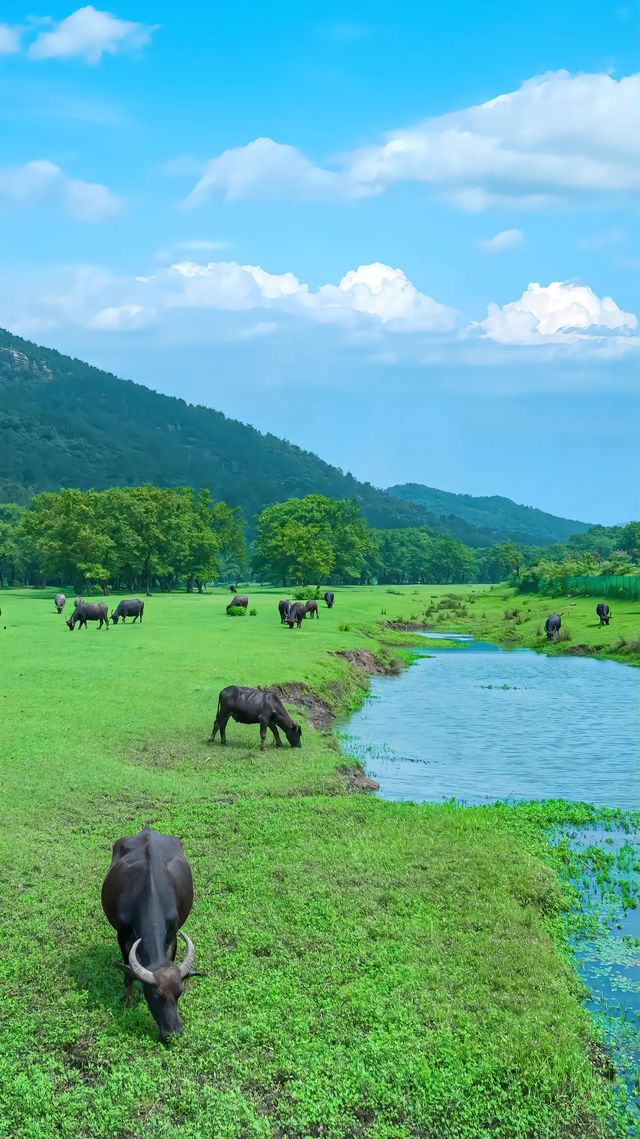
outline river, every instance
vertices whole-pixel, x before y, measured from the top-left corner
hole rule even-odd
[[[573,657],[546,656],[527,650],[502,650],[459,635],[425,634],[428,639],[460,642],[454,647],[440,647],[434,655],[418,655],[413,665],[398,676],[373,678],[370,699],[341,727],[344,746],[380,784],[380,795],[386,799],[437,802],[454,798],[471,805],[546,799],[563,799],[631,810],[640,808],[640,671],[615,662]],[[573,941],[579,971],[591,995],[586,1003],[597,1019],[624,1087],[635,1105],[634,1118],[639,1121],[637,1073],[640,1059],[640,911],[621,905],[618,886],[601,900],[596,874],[587,874],[574,883],[581,892],[581,908],[601,911],[601,935],[586,933]],[[637,873],[629,875],[628,865],[640,856],[640,837],[619,831],[584,830],[568,833],[574,851],[595,845],[612,853],[611,880],[637,882]],[[640,1134],[640,1123],[632,1124],[629,1135]]]

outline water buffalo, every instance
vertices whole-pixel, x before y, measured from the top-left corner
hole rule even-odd
[[[87,627],[87,621],[99,621],[98,629],[101,629],[103,624],[109,629],[109,621],[107,605],[104,603],[83,603],[75,608],[73,613],[66,623],[70,630],[74,630],[76,624]]]
[[[306,610],[305,604],[301,602],[293,602],[290,606],[286,621],[286,622],[292,630],[295,624],[296,628],[301,628],[302,622],[305,616]]]
[[[120,618],[124,625],[126,617],[133,617],[133,624],[139,618],[140,624],[143,618],[144,608],[144,602],[138,599],[130,599],[126,600],[121,600],[116,608],[111,615],[111,620],[115,626]]]
[[[330,591],[326,591],[324,595],[324,599],[327,606],[330,610],[333,606],[334,602],[334,593]]]
[[[74,604],[76,608],[81,605],[85,603],[83,597],[79,596],[78,595],[75,599]]]
[[[54,602],[55,608],[57,613],[60,614],[63,610],[66,603],[66,597],[63,593],[59,593],[55,595]]]
[[[547,619],[545,623],[545,632],[548,640],[552,640],[557,639],[557,635],[561,627],[561,616],[553,612]]]
[[[291,605],[290,601],[286,599],[279,600],[278,607],[279,614],[280,616],[281,624],[285,624],[287,620],[289,613]]]
[[[599,618],[599,622],[600,626],[609,625],[610,617],[610,608],[608,604],[603,602],[599,602],[596,607],[596,613]]]
[[[235,595],[231,601],[226,608],[226,612],[229,613],[229,610],[233,607],[238,607],[246,609],[249,603],[249,598],[245,595]]]
[[[305,615],[310,614],[312,620],[314,616],[319,620],[319,615],[318,604],[316,600],[308,600],[305,605]]]
[[[226,726],[230,717],[238,723],[260,725],[260,750],[264,751],[267,729],[273,733],[276,747],[283,746],[277,728],[283,730],[290,745],[295,748],[301,746],[301,727],[293,722],[279,698],[273,692],[232,685],[222,690],[219,694],[217,712],[208,744],[213,745],[218,730],[220,731],[221,743],[226,744]]]
[[[193,898],[192,873],[179,839],[156,833],[146,824],[137,835],[119,839],[113,847],[111,864],[103,884],[101,897],[104,913],[116,932],[123,961],[116,964],[125,973],[125,1001],[130,1004],[132,984],[136,978],[142,982],[145,999],[158,1026],[162,1040],[183,1030],[177,1005],[186,977],[203,975],[192,971],[195,954],[193,944],[181,928],[192,908]],[[181,964],[175,964],[178,934],[186,944],[186,954]]]

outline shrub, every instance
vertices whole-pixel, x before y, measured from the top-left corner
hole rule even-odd
[[[349,624],[344,623],[339,625],[339,631],[344,631],[342,632],[350,631],[351,627]]]
[[[561,642],[567,642],[572,640],[572,635],[569,629],[562,627],[558,632],[555,639]]]
[[[227,615],[233,617],[246,616],[246,611],[245,607],[241,606],[229,606],[227,609]]]
[[[308,586],[306,587],[301,587],[293,593],[293,599],[297,601],[316,600],[322,600],[322,594],[319,587],[314,587]]]
[[[249,612],[249,615],[252,616],[256,616],[257,614],[257,609],[255,608],[251,608]]]

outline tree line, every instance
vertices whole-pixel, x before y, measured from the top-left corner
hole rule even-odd
[[[510,540],[474,550],[459,540],[425,526],[378,530],[367,525],[356,502],[315,494],[270,505],[257,516],[255,541],[248,549],[241,512],[211,498],[209,490],[147,486],[91,491],[71,489],[37,494],[27,507],[0,503],[0,586],[62,584],[81,589],[169,590],[179,587],[202,591],[210,580],[238,581],[242,576],[287,586],[322,583],[443,584],[510,580],[524,590],[551,590],[561,580],[578,574],[639,572],[640,560],[640,522],[623,527],[594,527],[589,532],[573,536],[567,544],[541,548],[521,547]]]

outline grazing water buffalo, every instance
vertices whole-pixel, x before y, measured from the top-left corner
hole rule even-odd
[[[296,602],[291,604],[289,610],[286,622],[292,630],[294,626],[301,628],[302,622],[305,616],[306,610],[305,604],[301,602]]]
[[[79,606],[84,604],[84,598],[78,595],[75,599],[74,604],[76,608]]]
[[[236,607],[247,608],[248,606],[249,600],[248,596],[244,595],[235,595],[231,601],[226,608],[227,614],[232,607]]]
[[[596,613],[599,618],[599,622],[600,626],[609,625],[610,617],[610,608],[608,604],[603,602],[599,602],[596,607]]]
[[[330,591],[326,591],[324,595],[324,599],[327,606],[330,610],[333,606],[334,602],[334,593]]]
[[[545,632],[548,640],[557,639],[557,635],[561,627],[561,616],[553,612],[547,619],[545,623]]]
[[[285,624],[287,620],[289,613],[291,605],[290,601],[286,599],[279,600],[278,607],[279,614],[280,616],[281,624]]]
[[[202,976],[192,971],[195,954],[193,944],[180,928],[189,915],[193,901],[192,873],[181,843],[177,838],[156,833],[146,824],[137,835],[120,839],[114,844],[111,864],[103,884],[101,897],[104,913],[116,932],[123,962],[116,965],[125,973],[125,1002],[131,1002],[133,979],[141,980],[145,998],[159,1029],[162,1040],[183,1030],[176,1004],[183,992],[183,982],[188,976]],[[179,966],[175,964],[178,934],[186,944],[185,958]]]
[[[260,725],[260,751],[264,750],[268,727],[273,734],[276,747],[283,746],[277,729],[283,730],[290,745],[295,748],[301,746],[301,727],[293,722],[279,698],[272,692],[232,685],[219,692],[218,708],[208,744],[213,745],[217,731],[220,731],[221,743],[226,744],[226,726],[230,717],[238,723]]]
[[[66,603],[66,597],[63,593],[59,593],[55,595],[54,602],[55,607],[58,614],[62,612]]]
[[[139,618],[140,624],[142,620],[144,611],[144,602],[138,599],[130,599],[126,600],[121,600],[116,608],[111,615],[111,620],[115,626],[120,618],[124,625],[126,617],[133,617],[133,624]]]
[[[318,604],[316,600],[308,600],[305,605],[305,615],[310,614],[312,620],[314,616],[319,620],[319,615]]]
[[[98,629],[102,629],[103,622],[108,630],[109,624],[108,610],[106,603],[83,603],[75,608],[73,613],[66,623],[70,630],[74,630],[76,624],[87,627],[87,621],[99,621]]]

